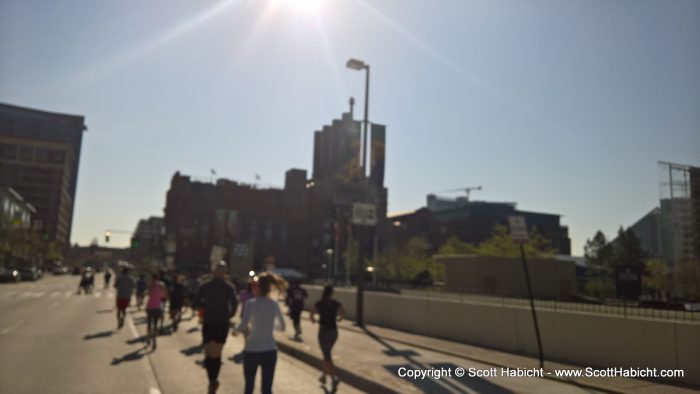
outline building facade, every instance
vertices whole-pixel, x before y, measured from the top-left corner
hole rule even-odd
[[[371,160],[368,177],[362,177],[360,162],[359,122],[353,120],[352,110],[314,134],[313,175],[309,178],[305,169],[291,169],[286,172],[283,188],[263,188],[226,179],[197,179],[176,173],[167,192],[164,222],[164,246],[166,262],[183,271],[207,271],[213,261],[224,259],[232,264],[232,274],[241,277],[251,269],[292,268],[311,276],[324,276],[332,264],[332,276],[343,277],[345,264],[345,251],[354,233],[350,220],[353,203],[362,201],[376,203],[380,226],[385,225],[387,190],[383,187],[385,140],[385,126],[372,125]],[[379,231],[371,231],[365,239],[372,240]],[[372,249],[372,241],[364,244],[369,253]]]
[[[84,118],[79,116],[60,114],[19,107],[0,103],[0,186],[11,187],[24,197],[36,210],[36,218],[40,221],[38,226],[48,240],[54,241],[61,247],[68,247],[70,236],[82,138],[82,134],[85,129]]]
[[[528,228],[535,229],[547,239],[551,241],[551,246],[561,255],[571,255],[570,240],[567,227],[560,224],[560,215],[522,211],[516,209],[516,203],[502,203],[479,201],[460,201],[452,205],[444,203],[438,204],[434,203],[433,195],[428,195],[428,203],[434,209],[422,208],[415,211],[390,214],[388,219],[391,223],[388,239],[393,243],[403,243],[416,236],[424,236],[436,251],[447,239],[454,236],[467,243],[478,244],[485,241],[493,235],[493,229],[496,224],[508,226],[508,216],[516,215],[525,217]]]

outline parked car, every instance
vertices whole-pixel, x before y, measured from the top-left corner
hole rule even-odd
[[[37,268],[35,267],[23,267],[19,269],[19,275],[21,280],[26,281],[35,281],[39,279],[40,275]]]
[[[54,267],[53,272],[54,275],[63,275],[68,273],[69,271],[68,267],[64,266],[56,266],[58,267]]]
[[[82,271],[80,267],[76,266],[72,268],[72,275],[81,275]]]
[[[0,268],[1,273],[0,274],[0,282],[11,282],[15,283],[19,281],[20,279],[19,273],[16,269],[10,268]]]

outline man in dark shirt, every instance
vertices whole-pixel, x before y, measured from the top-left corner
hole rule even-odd
[[[304,306],[305,299],[308,297],[306,290],[300,287],[298,280],[294,280],[291,284],[291,286],[287,293],[286,303],[289,309],[289,315],[293,322],[295,331],[294,339],[297,341],[301,341],[301,330],[300,319]]]
[[[184,305],[185,300],[186,296],[186,289],[184,285],[180,283],[180,279],[178,276],[174,276],[170,291],[169,290],[170,298],[169,302],[170,308],[170,316],[172,323],[172,327],[173,331],[177,331],[179,323],[181,319],[181,312]]]
[[[205,357],[204,363],[209,379],[209,393],[215,393],[219,386],[218,377],[221,364],[221,353],[228,334],[230,320],[235,314],[238,304],[234,287],[231,282],[225,279],[228,267],[224,261],[220,261],[216,266],[213,272],[214,278],[199,287],[195,300],[196,304],[204,309],[204,314],[202,331],[203,335],[203,346]]]

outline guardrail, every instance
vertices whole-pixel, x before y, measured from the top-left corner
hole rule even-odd
[[[700,312],[694,311],[648,308],[640,307],[635,303],[619,301],[617,305],[551,300],[540,300],[535,300],[535,307],[539,310],[578,312],[611,315],[627,318],[651,318],[656,319],[700,322]],[[450,292],[438,290],[423,290],[401,289],[400,294],[418,297],[465,302],[473,302],[505,306],[516,306],[529,307],[529,299],[496,295],[487,295],[474,293],[466,291],[456,292]]]

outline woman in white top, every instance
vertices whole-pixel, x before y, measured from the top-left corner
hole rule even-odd
[[[286,290],[286,283],[284,279],[272,273],[266,272],[259,275],[258,284],[259,291],[258,296],[247,301],[244,313],[241,321],[234,331],[234,335],[240,332],[247,335],[246,344],[244,350],[244,362],[245,393],[252,394],[258,366],[262,368],[262,384],[261,393],[266,394],[272,393],[272,385],[277,357],[277,349],[272,330],[285,331],[285,323],[281,310],[277,301],[273,300],[270,296],[272,286],[276,287],[283,294]]]

